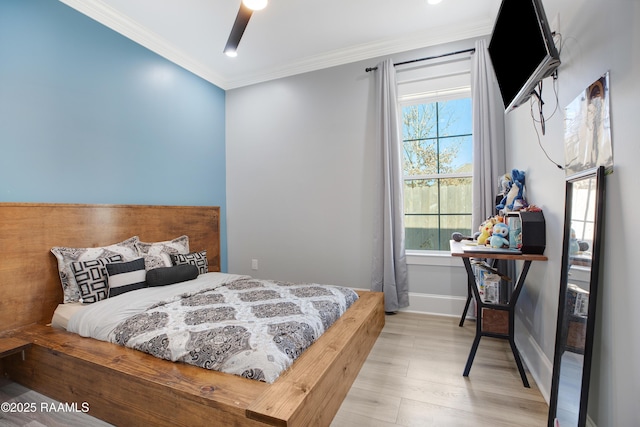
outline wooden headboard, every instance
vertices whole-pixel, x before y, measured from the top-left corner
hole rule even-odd
[[[104,246],[119,242],[137,234],[143,242],[153,242],[169,240],[182,235],[188,235],[192,252],[206,249],[210,271],[220,271],[219,207],[123,205],[54,204],[28,203],[0,203],[0,332],[35,323],[49,324],[55,309],[62,301],[62,288],[58,274],[57,262],[50,250],[54,246],[77,247],[89,247]]]

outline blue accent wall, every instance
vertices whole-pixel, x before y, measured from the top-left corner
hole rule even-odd
[[[225,92],[219,88],[58,1],[48,0],[1,0],[0,5],[0,201],[172,205],[215,205],[221,207],[221,258],[223,272],[227,266],[225,168]]]

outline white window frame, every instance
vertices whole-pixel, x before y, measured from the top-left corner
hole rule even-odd
[[[402,109],[407,106],[431,103],[471,97],[471,90],[470,86],[463,86],[454,88],[422,93],[407,94],[399,97],[400,115],[402,115]],[[410,265],[421,265],[456,266],[460,263],[454,263],[448,251],[440,250],[418,250],[413,249],[406,250],[407,262]],[[468,173],[427,174],[403,176],[403,180],[416,179],[433,179],[456,178],[472,178],[473,172]],[[399,117],[400,123],[402,123],[402,116]]]

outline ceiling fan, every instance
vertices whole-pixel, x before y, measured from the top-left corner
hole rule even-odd
[[[233,57],[237,56],[237,49],[243,34],[250,19],[254,11],[264,9],[269,1],[267,0],[243,0],[241,4],[233,26],[223,52],[228,56]]]

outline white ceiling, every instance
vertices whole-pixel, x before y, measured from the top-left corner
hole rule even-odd
[[[443,0],[440,4],[432,6],[424,0],[270,0],[266,9],[254,12],[241,41],[236,58],[229,58],[222,52],[242,0],[59,0],[64,3],[224,89],[231,89],[259,82],[328,67],[468,38],[490,34],[501,0]]]

